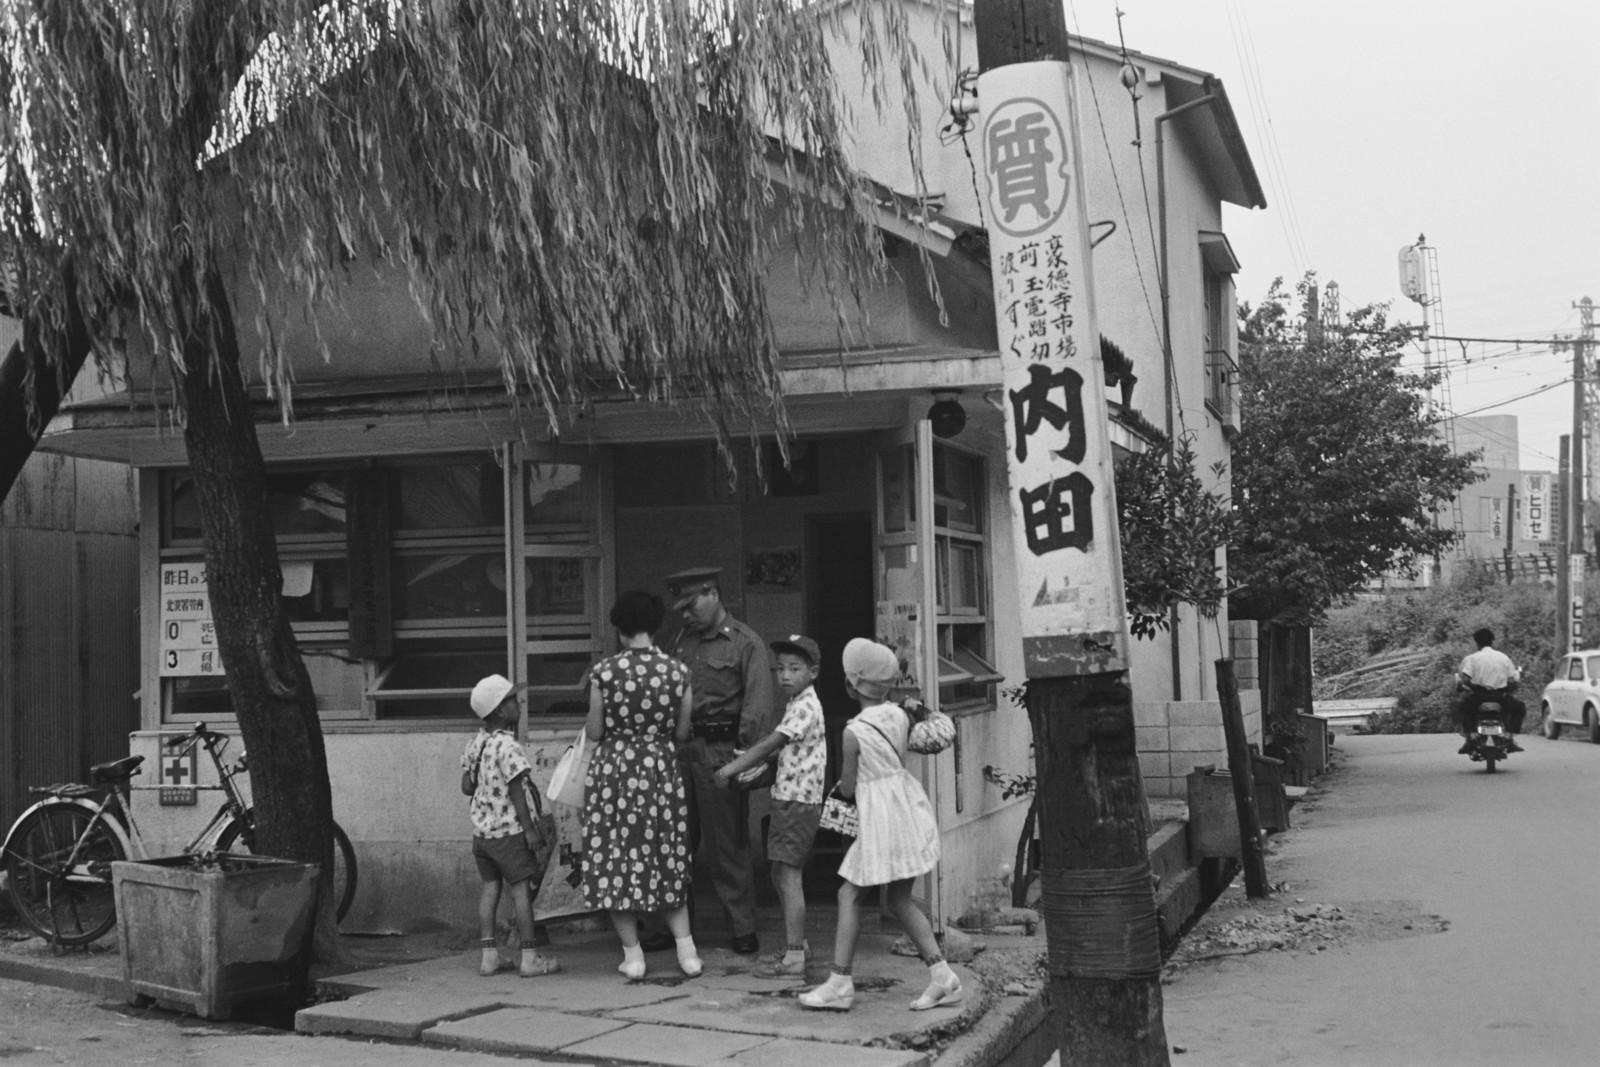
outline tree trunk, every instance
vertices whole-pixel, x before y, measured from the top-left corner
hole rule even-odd
[[[1258,626],[1258,647],[1260,678],[1263,695],[1265,718],[1269,728],[1276,723],[1288,721],[1296,711],[1312,713],[1311,684],[1310,627],[1262,622]]]
[[[0,502],[5,499],[92,350],[91,334],[76,299],[76,282],[70,265],[62,274],[67,330],[55,352],[48,351],[36,325],[25,317],[22,322],[23,336],[0,360]]]
[[[1042,854],[1041,911],[1046,922],[1052,1002],[1062,1063],[1116,1067],[1164,1067],[1169,1063],[1162,1013],[1158,925],[1147,850],[1149,820],[1137,758],[1131,696],[1125,672],[1028,680],[1027,705],[1034,732]]]
[[[268,506],[265,467],[242,375],[229,295],[220,276],[213,271],[201,281],[187,267],[174,286],[174,298],[189,327],[183,342],[184,373],[181,385],[185,411],[185,440],[200,507],[208,588],[228,689],[250,759],[251,790],[256,813],[255,852],[321,865],[323,873],[317,927],[318,956],[336,944],[331,900],[332,838],[331,797],[325,750],[313,690],[280,597],[282,577]],[[302,976],[309,972],[310,944],[302,962]]]

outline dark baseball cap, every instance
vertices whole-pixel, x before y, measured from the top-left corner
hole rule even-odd
[[[821,660],[820,649],[817,643],[809,637],[797,634],[793,634],[786,638],[774,640],[769,643],[769,647],[775,652],[787,652],[796,654],[807,660],[812,667],[820,666]]]

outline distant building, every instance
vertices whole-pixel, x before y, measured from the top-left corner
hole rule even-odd
[[[1464,561],[1496,562],[1502,565],[1509,552],[1520,573],[1528,577],[1543,576],[1553,581],[1558,507],[1558,486],[1555,471],[1521,469],[1517,415],[1462,416],[1455,420],[1455,446],[1458,454],[1482,450],[1477,467],[1486,477],[1463,489],[1452,510],[1463,536],[1455,551],[1441,562],[1441,576],[1447,580]]]

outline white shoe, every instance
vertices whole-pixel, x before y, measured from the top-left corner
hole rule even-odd
[[[848,1011],[853,1007],[854,995],[853,981],[848,981],[842,985],[836,985],[833,976],[825,983],[799,996],[798,1001],[803,1007],[815,1010]]]
[[[641,980],[646,975],[646,963],[641,945],[636,945],[631,948],[624,946],[624,960],[618,967],[618,971],[631,981]]]
[[[698,977],[703,971],[703,964],[698,955],[693,936],[676,940],[676,946],[679,965],[684,974],[689,977]]]
[[[918,1011],[928,1010],[937,1007],[953,1005],[961,1001],[964,991],[959,979],[952,974],[948,984],[933,980],[924,992],[910,1004],[911,1010]]]

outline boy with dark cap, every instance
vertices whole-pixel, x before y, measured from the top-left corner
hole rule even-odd
[[[802,875],[817,831],[822,805],[827,753],[822,707],[813,687],[820,668],[820,652],[815,640],[798,634],[769,643],[776,656],[777,685],[788,699],[782,720],[771,734],[715,773],[717,784],[726,787],[737,777],[776,756],[777,772],[771,790],[771,818],[766,851],[772,866],[772,879],[783,908],[786,932],[786,952],[754,972],[757,976],[784,979],[805,977],[809,946],[805,938],[806,912]]]

